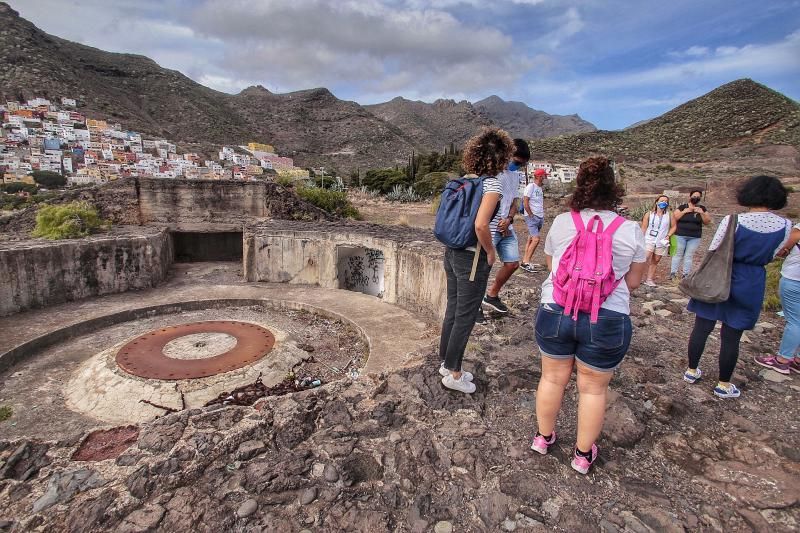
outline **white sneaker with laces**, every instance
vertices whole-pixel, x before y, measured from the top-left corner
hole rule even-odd
[[[462,379],[469,382],[473,382],[473,374],[467,371],[462,371]],[[439,372],[443,377],[451,374],[451,371],[444,368],[444,364],[442,363],[439,368]]]
[[[471,382],[464,380],[463,376],[457,380],[453,378],[452,374],[449,374],[441,379],[443,386],[450,389],[459,391],[467,394],[471,394],[475,392],[476,386]]]

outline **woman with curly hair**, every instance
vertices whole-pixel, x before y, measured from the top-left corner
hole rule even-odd
[[[482,133],[470,139],[464,149],[463,166],[468,173],[475,174],[483,178],[483,195],[474,225],[476,234],[481,247],[474,279],[470,280],[476,250],[474,246],[464,249],[446,248],[444,254],[444,267],[447,278],[447,304],[442,329],[439,352],[442,362],[439,371],[442,376],[442,384],[448,388],[470,394],[475,391],[472,374],[462,370],[462,361],[467,342],[475,323],[486,288],[490,271],[495,259],[495,252],[490,231],[490,224],[502,196],[501,186],[496,176],[505,169],[512,153],[513,142],[505,131],[495,128],[485,128]]]
[[[541,303],[536,317],[535,335],[542,357],[542,372],[536,396],[536,414],[538,426],[531,448],[544,455],[556,441],[555,422],[561,406],[565,388],[571,379],[573,367],[577,367],[578,409],[577,439],[571,466],[585,475],[599,454],[595,441],[601,433],[605,412],[608,384],[627,351],[632,335],[629,303],[631,290],[639,286],[645,269],[644,235],[636,221],[623,221],[613,233],[611,249],[613,271],[617,286],[600,305],[596,322],[592,321],[589,313],[581,312],[565,314],[564,307],[556,303],[553,279],[563,255],[578,234],[573,213],[579,215],[585,228],[591,218],[598,216],[606,228],[619,217],[614,210],[619,204],[624,192],[616,182],[613,169],[606,157],[592,157],[579,166],[575,190],[570,203],[571,213],[563,213],[555,218],[545,241],[546,262],[551,273],[542,285]]]

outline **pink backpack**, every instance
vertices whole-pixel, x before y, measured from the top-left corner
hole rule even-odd
[[[600,306],[617,287],[622,279],[617,280],[613,271],[612,258],[613,235],[626,219],[617,216],[605,230],[601,218],[597,215],[592,216],[585,228],[579,211],[571,211],[572,218],[577,230],[577,235],[563,253],[553,280],[553,296],[555,301],[564,308],[564,315],[572,315],[573,320],[577,320],[579,312],[590,313],[590,323],[597,323]]]

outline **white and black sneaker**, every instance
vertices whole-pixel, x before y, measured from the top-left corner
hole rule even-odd
[[[526,272],[531,273],[536,273],[536,266],[529,263],[521,263],[519,268]]]
[[[509,311],[508,307],[500,300],[499,296],[492,297],[487,294],[482,301],[482,305],[489,308],[494,311],[503,314],[507,314]]]
[[[464,379],[464,372],[461,377],[462,378],[456,379],[448,372],[447,376],[443,377],[441,381],[444,387],[454,390],[462,392],[467,394],[471,394],[475,392],[476,386],[471,382]]]
[[[473,382],[473,375],[469,372],[462,370],[462,379],[469,382]],[[450,375],[451,371],[445,368],[443,362],[439,368],[439,373],[444,377]]]

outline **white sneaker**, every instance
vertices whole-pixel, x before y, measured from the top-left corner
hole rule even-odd
[[[655,287],[658,285],[652,280],[647,280],[642,283],[645,285],[651,287]]]
[[[462,370],[462,378],[464,381],[473,382],[473,375],[469,372]],[[443,377],[451,375],[451,371],[444,368],[444,364],[442,363],[439,368],[439,372]]]
[[[448,375],[442,378],[442,384],[447,388],[470,394],[474,393],[477,387],[472,383],[463,379],[463,374],[462,378],[457,380],[452,377],[452,374],[448,374]]]

